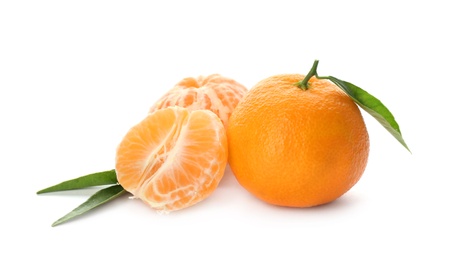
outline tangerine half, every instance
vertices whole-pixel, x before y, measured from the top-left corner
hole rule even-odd
[[[118,182],[129,192],[160,212],[169,212],[191,206],[205,199],[215,190],[223,176],[227,162],[227,141],[225,129],[219,117],[209,110],[202,110],[190,111],[186,108],[176,107],[169,107],[155,111],[129,130],[117,148],[115,166]]]

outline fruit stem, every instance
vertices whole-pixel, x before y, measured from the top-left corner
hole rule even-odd
[[[317,76],[317,68],[319,61],[317,60],[315,60],[312,67],[308,73],[303,80],[297,83],[296,82],[296,86],[302,89],[302,90],[306,90],[309,88],[308,83],[311,77],[316,76]]]

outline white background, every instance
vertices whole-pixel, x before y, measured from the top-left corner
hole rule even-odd
[[[39,259],[253,259],[264,257],[272,259],[418,259],[449,259],[450,214],[448,113],[450,43],[448,35],[450,20],[446,1],[240,1],[165,1],[163,5],[152,1],[0,1],[0,119],[1,213],[0,217],[1,259],[24,259],[28,256]],[[51,223],[86,200],[97,189],[37,196],[36,191],[59,182],[90,173],[114,168],[115,148],[127,130],[141,119],[156,99],[184,77],[218,73],[237,80],[249,88],[263,78],[281,73],[307,73],[315,58],[320,60],[318,75],[332,75],[360,86],[381,100],[395,116],[412,153],[405,149],[371,117],[365,115],[371,142],[371,151],[367,168],[360,182],[344,196],[329,205],[307,209],[293,209],[271,206],[256,199],[243,189],[228,169],[218,188],[208,199],[186,210],[160,215],[139,201],[122,197],[66,224],[52,228]]]

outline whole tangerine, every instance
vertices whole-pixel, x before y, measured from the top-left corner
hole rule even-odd
[[[261,81],[251,88],[236,107],[229,120],[227,132],[230,166],[239,183],[253,195],[270,204],[293,207],[311,207],[331,202],[343,195],[359,181],[368,162],[369,146],[369,136],[361,113],[355,102],[332,82],[314,77],[308,78],[306,88],[299,87],[305,76],[298,74],[283,74],[269,77]]]

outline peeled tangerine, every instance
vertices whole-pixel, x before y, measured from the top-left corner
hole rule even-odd
[[[207,76],[189,77],[184,79],[179,82],[166,93],[150,108],[150,112],[171,106],[178,106],[187,108],[190,111],[202,109],[206,109],[214,112],[222,121],[226,128],[227,126],[229,117],[246,92],[248,91],[244,86],[232,79],[222,76],[219,74],[212,74]]]
[[[228,149],[225,129],[219,117],[214,113],[208,110],[200,110],[190,111],[185,108],[172,106],[154,111],[139,123],[130,129],[118,146],[116,157],[116,171],[118,180],[123,188],[155,209],[161,212],[168,212],[188,207],[205,199],[215,190],[223,176],[227,162]]]

